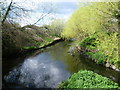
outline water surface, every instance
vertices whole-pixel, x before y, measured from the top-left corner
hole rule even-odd
[[[20,87],[37,88],[54,88],[58,86],[58,84],[67,79],[74,73],[77,72],[82,69],[82,70],[84,69],[91,70],[97,73],[107,77],[118,83],[120,86],[120,80],[119,75],[120,77],[120,72],[117,72],[111,69],[103,67],[103,66],[95,64],[94,62],[86,58],[78,53],[75,54],[75,56],[71,55],[68,51],[71,43],[65,42],[61,42],[57,44],[48,48],[44,49],[42,53],[40,53],[40,50],[37,51],[32,54],[32,55],[25,58],[19,57],[15,58],[11,60],[6,58],[5,61],[3,58],[3,87],[22,88]]]

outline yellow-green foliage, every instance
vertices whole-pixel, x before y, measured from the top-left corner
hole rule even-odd
[[[87,35],[93,34],[97,31],[102,31],[100,30],[105,31],[106,29],[106,32],[109,27],[117,26],[115,22],[116,18],[114,17],[118,15],[118,3],[116,2],[111,2],[113,3],[109,2],[108,3],[103,2],[95,3],[96,2],[92,3],[80,8],[74,12],[70,19],[70,21],[69,19],[64,30],[62,33],[62,36],[68,38],[75,37],[79,38],[78,37],[84,38],[83,37]],[[113,29],[111,30],[113,31],[114,31]],[[110,30],[112,29],[109,29]]]
[[[116,67],[120,67],[120,60],[118,57],[118,28],[119,16],[120,16],[118,7],[119,3],[120,2],[92,2],[94,3],[89,3],[87,4],[75,11],[71,17],[68,21],[65,27],[65,28],[62,33],[62,36],[69,39],[70,38],[77,38],[80,42],[82,44],[80,44],[83,48],[92,53],[93,54],[89,54],[96,59],[98,59],[98,62],[104,61],[104,63],[108,62],[111,64],[115,65]],[[104,58],[102,57],[101,59],[97,56],[101,56],[102,55],[106,56],[105,57],[105,60],[103,60]],[[91,39],[93,38],[94,40]],[[94,35],[94,39],[93,37]],[[101,55],[99,54],[101,53]],[[107,56],[107,60],[106,58]]]
[[[97,60],[97,63],[104,63],[109,62],[111,64],[115,65],[117,69],[119,66],[120,61],[118,57],[119,57],[118,54],[118,42],[117,33],[112,33],[109,35],[105,33],[101,32],[100,32],[98,33],[97,33],[93,35],[87,37],[82,40],[79,45],[80,45],[82,49],[86,49],[87,50],[86,54],[90,56],[92,56],[90,57]]]
[[[119,58],[117,57],[119,57],[118,54],[118,39],[117,34],[119,33],[112,33],[110,36],[105,34],[102,34],[100,38],[99,36],[99,45],[97,47],[98,50],[104,53],[105,56],[108,56],[107,61],[108,62],[112,63],[113,64],[118,64],[118,62],[120,62]]]

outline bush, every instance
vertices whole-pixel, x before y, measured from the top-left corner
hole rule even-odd
[[[113,81],[107,78],[97,74],[98,73],[91,72],[93,71],[82,70],[77,73],[73,74],[70,78],[59,85],[59,88],[119,88],[118,84],[113,82]]]
[[[90,56],[92,59],[96,60],[97,64],[102,64],[106,63],[107,57],[108,56],[106,56],[101,52],[94,52],[96,53],[90,52],[86,52],[86,55]]]
[[[83,39],[82,40],[79,45],[80,45],[83,50],[85,50],[85,54],[91,57],[91,58],[96,60],[98,64],[103,64],[107,62],[115,66],[117,70],[117,67],[119,70],[120,66],[120,62],[119,64],[120,60],[118,55],[118,40],[117,33],[110,33],[109,35],[105,33],[101,32],[99,32],[93,35],[89,36],[88,36]]]

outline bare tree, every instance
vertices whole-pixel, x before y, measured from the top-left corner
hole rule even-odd
[[[45,2],[41,2],[42,0],[39,2],[41,3],[38,8],[33,10],[33,9],[30,8],[28,9],[16,2],[13,1],[15,0],[11,0],[9,4],[8,3],[7,1],[6,4],[4,0],[2,3],[1,1],[0,3],[0,7],[4,7],[0,12],[0,13],[2,17],[2,21],[1,19],[2,26],[5,22],[6,21],[7,21],[11,23],[12,24],[17,21],[19,20],[17,19],[22,20],[19,22],[23,21],[28,22],[30,21],[27,21],[25,17],[27,16],[28,17],[29,15],[29,19],[30,18],[32,19],[36,17],[33,16],[32,18],[32,14],[30,17],[30,15],[29,11],[30,12],[34,13],[36,11],[42,15],[39,15],[36,19],[38,20],[34,21],[34,23],[32,25],[38,24],[37,23],[42,21],[45,17],[47,17],[53,12],[54,12],[55,7],[54,6],[52,2],[47,3]],[[26,1],[27,0],[23,1],[23,2],[27,4]],[[4,2],[5,3],[3,4],[2,4],[3,2]],[[29,23],[30,25],[32,24],[30,23]],[[23,20],[24,19],[26,20]]]
[[[12,0],[11,0],[9,4],[7,5],[8,4],[4,2],[0,2],[0,4],[2,4],[1,6],[2,10],[0,13],[2,18],[1,22],[2,26],[6,20],[7,20],[12,23],[13,22],[15,18],[20,17],[18,18],[23,17],[21,16],[25,14],[29,11],[31,10],[28,10],[22,7],[16,3]],[[3,3],[4,3],[5,4],[3,4]]]

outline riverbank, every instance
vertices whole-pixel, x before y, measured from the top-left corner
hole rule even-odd
[[[115,68],[117,67],[109,62],[104,62],[106,63],[99,63],[99,65],[101,65],[107,68],[113,69],[114,70],[120,72],[120,68]],[[98,63],[97,59],[96,59],[92,57],[94,56],[87,54],[91,52],[87,52],[86,50],[80,50],[80,54],[81,53],[87,58],[93,61],[98,64]],[[98,53],[93,53],[96,54]],[[102,54],[101,53],[101,55],[102,55]]]
[[[65,41],[61,38],[55,38],[53,41],[49,42],[48,43],[41,46],[40,47],[32,48],[23,49],[22,51],[18,52],[18,54],[22,54],[30,52],[33,52],[37,50],[41,50],[42,52],[41,48],[42,49],[49,47],[58,43],[62,41]]]
[[[84,54],[86,57],[92,60],[96,63],[115,70],[118,71],[120,71],[120,60],[118,54],[118,50],[117,43],[118,45],[118,40],[116,36],[116,33],[111,33],[111,35],[109,35],[105,33],[102,34],[104,35],[99,36],[98,37],[99,33],[89,36],[87,36],[77,43],[79,51],[80,51],[80,53]],[[112,38],[112,40],[111,41],[108,39]],[[112,42],[114,43],[111,43]]]
[[[86,45],[84,44],[85,45],[84,46],[80,44],[83,44],[83,41],[82,43],[81,41],[73,41],[73,45],[70,47],[74,49],[70,52],[72,53],[76,52],[76,51],[85,57],[85,58],[90,60],[99,65],[101,65],[107,68],[113,69],[114,70],[120,72],[119,61],[118,61],[116,65],[114,62],[114,64],[110,61],[112,58],[108,61],[107,59],[109,58],[102,53],[104,52],[100,52],[102,51],[95,49],[97,48],[92,49],[88,48],[90,47],[90,45]],[[89,43],[87,42],[85,42],[84,43],[85,43]],[[73,55],[75,55],[74,53]]]
[[[69,54],[70,52],[72,56],[75,56],[75,52],[80,53],[78,54],[82,55],[87,59],[89,59],[89,61],[92,61],[97,64],[103,66],[114,70],[120,72],[120,68],[119,64],[120,66],[119,62],[119,58],[111,56],[111,58],[109,54],[107,55],[106,56],[105,50],[99,49],[97,48],[99,44],[98,42],[97,45],[95,40],[97,39],[93,38],[91,39],[96,39],[94,40],[90,40],[91,38],[89,37],[85,37],[84,39],[80,41],[81,40],[73,40],[71,46],[68,51]],[[116,56],[118,55],[116,50],[115,52]],[[86,40],[87,38],[88,40]],[[108,48],[109,50],[109,47]]]
[[[10,54],[4,55],[3,54],[3,58],[6,57],[17,57],[25,55],[28,53],[30,54],[31,53],[35,52],[37,50],[41,50],[41,52],[42,52],[41,48],[42,49],[49,47],[58,43],[62,41],[65,41],[61,38],[57,38],[59,37],[55,38],[54,37],[53,41],[49,42],[38,47],[30,48],[32,47],[25,48],[18,50],[17,51]]]

